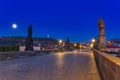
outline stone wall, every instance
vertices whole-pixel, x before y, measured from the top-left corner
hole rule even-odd
[[[93,50],[94,52],[95,59],[99,70],[102,78],[102,80],[120,80],[120,58],[112,56],[106,53],[95,50]]]
[[[5,60],[13,59],[20,58],[28,57],[33,56],[37,56],[51,53],[52,52],[57,52],[57,50],[45,50],[43,51],[31,51],[17,52],[0,52],[0,61]]]

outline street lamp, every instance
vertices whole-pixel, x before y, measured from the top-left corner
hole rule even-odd
[[[62,40],[59,40],[59,44],[63,43],[62,42]]]
[[[59,45],[61,45],[63,41],[61,40],[59,40]]]
[[[59,40],[58,42],[59,44],[59,48],[61,52],[62,49],[62,45],[63,41],[61,40]]]
[[[80,45],[80,48],[82,48],[82,45]]]
[[[76,47],[77,45],[75,42],[74,46]]]
[[[96,41],[94,37],[92,40],[92,43],[95,43]]]
[[[94,48],[95,47],[96,39],[94,37],[91,41],[91,46],[89,47]]]

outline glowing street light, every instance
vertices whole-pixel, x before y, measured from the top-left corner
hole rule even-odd
[[[94,37],[92,40],[92,43],[95,43],[96,41]]]
[[[76,47],[77,45],[75,42],[74,46]]]
[[[80,45],[80,48],[82,48],[82,45]]]
[[[58,41],[59,45],[59,50],[62,51],[63,41],[61,40]]]
[[[93,48],[94,48],[96,41],[96,39],[94,37],[91,42],[91,43],[90,47]]]
[[[61,40],[59,40],[59,44],[60,44],[64,41]]]
[[[92,42],[90,46],[92,49],[94,46],[94,44]]]

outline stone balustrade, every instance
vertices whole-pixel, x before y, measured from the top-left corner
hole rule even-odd
[[[42,51],[31,51],[17,52],[0,52],[0,61],[3,60],[13,59],[17,58],[26,57],[38,55],[39,56],[40,55],[49,54],[51,52],[57,52],[57,50],[46,50]]]
[[[110,55],[106,53],[98,51],[99,50],[93,50],[94,52],[95,59],[99,70],[102,78],[102,80],[120,80],[120,58],[113,56]]]

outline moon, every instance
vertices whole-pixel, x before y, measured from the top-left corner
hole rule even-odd
[[[17,27],[17,24],[12,24],[12,28],[15,29],[17,29],[18,25]]]

